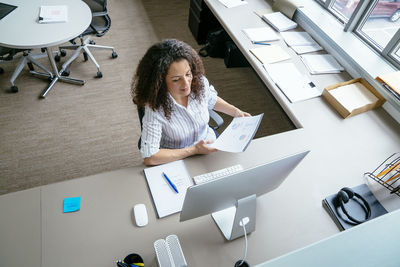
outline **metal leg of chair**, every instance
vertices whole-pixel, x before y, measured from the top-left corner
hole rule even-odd
[[[35,71],[30,71],[31,74],[40,78],[52,79],[52,75],[50,75],[47,73]]]
[[[99,65],[92,54],[87,46],[84,46],[83,48],[89,57],[96,66],[98,70],[99,71],[100,71],[100,67]]]
[[[50,90],[51,90],[54,85],[58,80],[59,79],[56,75],[56,77],[54,77],[48,87],[42,92],[41,97],[44,98],[45,98],[45,97]]]
[[[115,51],[114,47],[109,46],[97,45],[87,44],[87,47],[97,49],[109,49],[113,51],[114,53]]]
[[[52,55],[53,55],[53,51],[51,47],[48,47],[47,50],[48,57],[51,64],[54,76],[49,86],[42,92],[41,97],[44,98],[58,80],[71,83],[84,85],[84,81],[82,80],[64,77],[59,75],[61,74],[59,73],[56,65],[55,60]]]
[[[79,46],[74,52],[67,60],[62,66],[62,67],[59,73],[61,74],[64,70],[66,70],[69,65],[80,55],[81,51],[84,48],[81,46]]]
[[[29,61],[30,62],[40,68],[44,71],[49,74],[50,77],[54,76],[53,75],[51,71],[46,68],[46,67],[36,60],[33,56],[29,55],[28,54],[27,58]]]
[[[72,78],[61,76],[59,78],[60,81],[71,83],[73,84],[84,85],[85,82],[83,80]]]
[[[63,49],[74,50],[80,47],[80,45],[70,45],[66,46],[61,46],[60,45],[59,50]]]
[[[21,59],[10,79],[10,82],[12,86],[15,86],[14,82],[19,75],[23,68],[24,68],[25,64],[27,64],[28,60],[27,57],[25,57],[21,58]]]

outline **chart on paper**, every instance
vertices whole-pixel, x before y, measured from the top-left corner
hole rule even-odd
[[[225,130],[217,139],[215,142],[210,145],[210,146],[222,151],[231,152],[241,152],[245,151],[247,147],[253,138],[258,128],[262,118],[263,114],[258,115],[250,117],[238,117],[234,118],[230,124]]]

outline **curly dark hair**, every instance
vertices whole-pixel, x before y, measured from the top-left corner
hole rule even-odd
[[[165,79],[171,64],[184,59],[188,61],[192,74],[191,93],[195,99],[200,99],[204,90],[204,86],[200,78],[204,75],[204,69],[203,64],[196,51],[189,45],[181,41],[174,39],[167,39],[153,45],[149,48],[139,63],[131,87],[132,100],[136,104],[138,108],[143,108],[147,105],[154,110],[163,109],[165,116],[169,119],[171,114],[173,105],[171,100],[168,96],[168,91]]]

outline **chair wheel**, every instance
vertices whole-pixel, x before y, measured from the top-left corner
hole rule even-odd
[[[61,57],[59,56],[61,55],[56,55],[54,59],[55,59],[56,62],[60,62]]]
[[[96,41],[91,40],[88,42],[93,45],[97,44],[94,42]]]
[[[114,51],[112,54],[112,58],[117,58],[118,56],[118,54]]]
[[[32,63],[30,62],[27,63],[27,64],[30,71],[34,71],[34,67]]]
[[[102,78],[103,76],[101,71],[98,71],[96,76],[94,77],[98,78]]]
[[[18,87],[16,86],[11,86],[11,92],[13,93],[17,93],[18,91]]]
[[[63,76],[69,76],[70,74],[70,70],[66,69],[60,74]]]
[[[4,69],[0,67],[0,74],[3,74],[4,73]]]
[[[60,53],[62,57],[65,57],[67,54],[68,53],[64,50],[60,50]]]
[[[88,56],[86,52],[83,52],[84,60],[85,61],[89,60],[88,59]]]

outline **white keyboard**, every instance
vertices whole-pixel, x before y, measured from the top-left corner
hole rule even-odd
[[[243,167],[239,164],[237,165],[231,166],[226,168],[215,171],[208,173],[203,174],[193,177],[195,184],[199,184],[203,183],[233,174],[239,172],[243,170]]]

